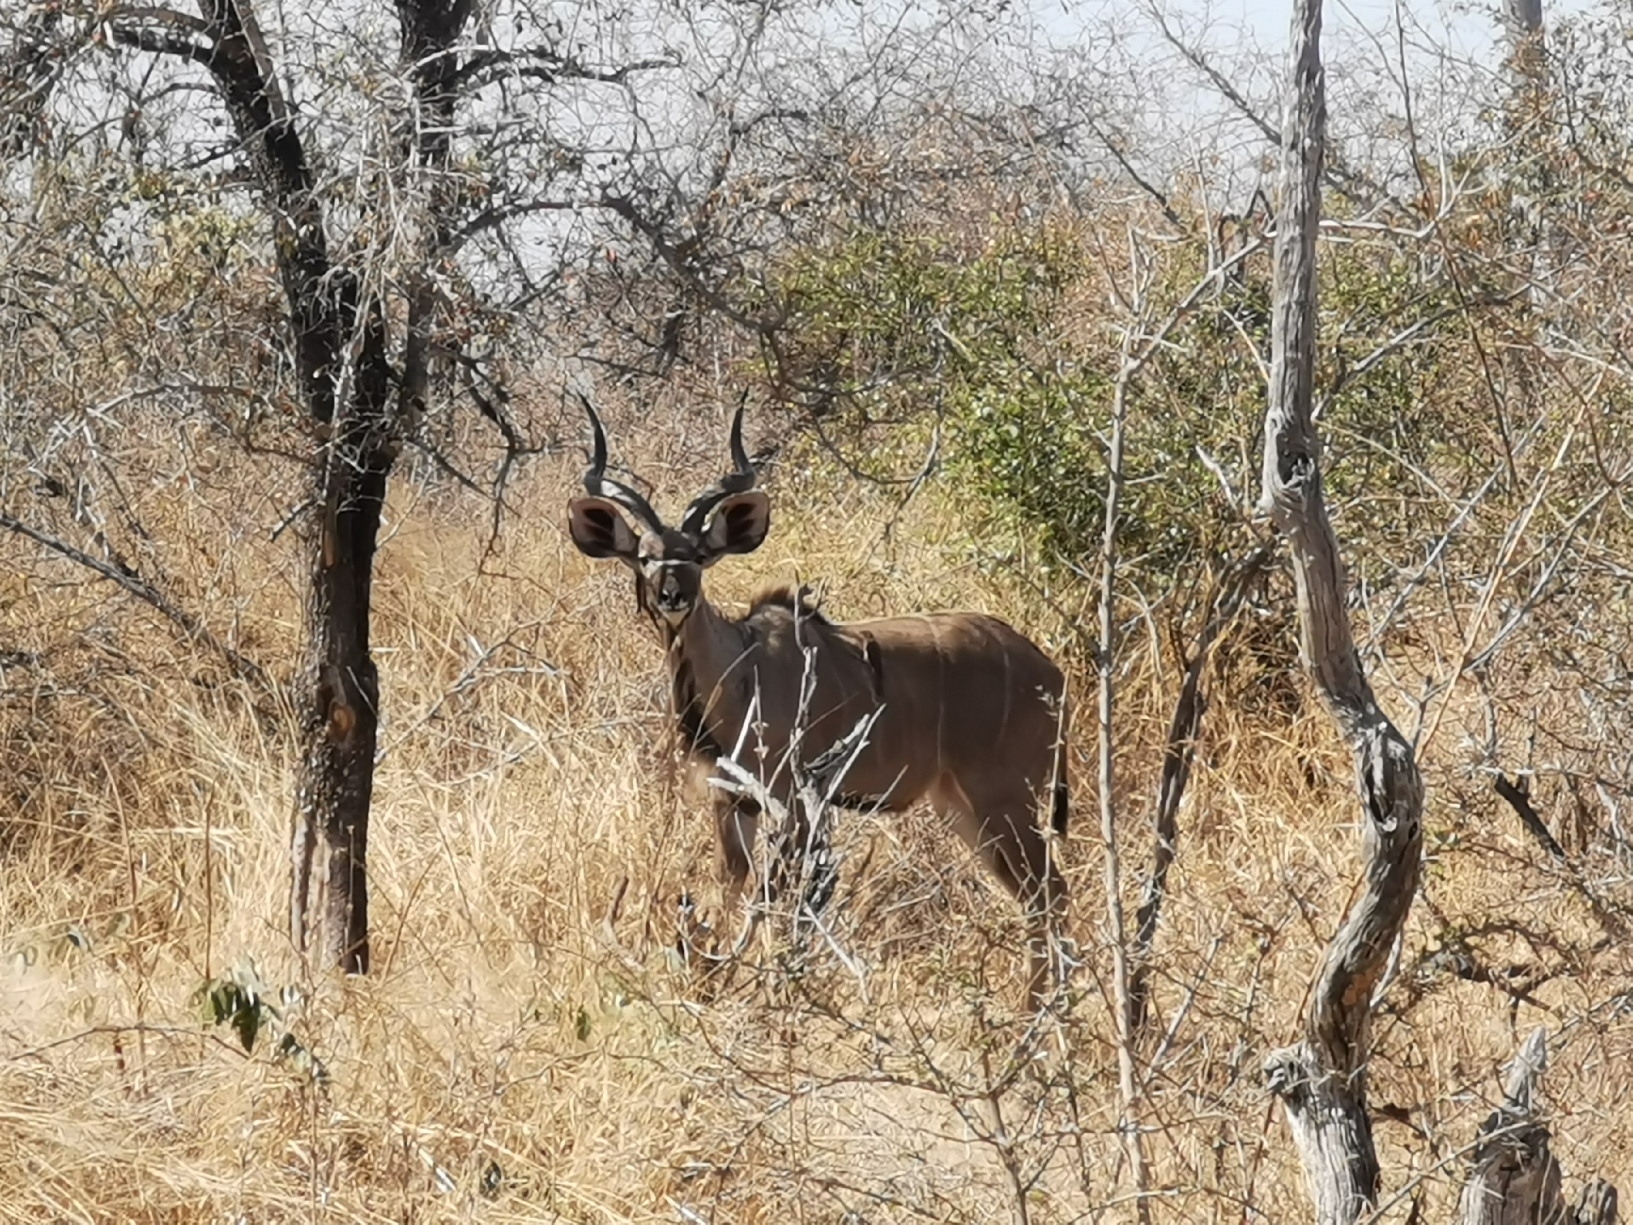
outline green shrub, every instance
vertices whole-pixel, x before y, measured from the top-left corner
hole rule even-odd
[[[1103,531],[1107,433],[1125,315],[1109,308],[1102,263],[1088,258],[1091,220],[1019,227],[994,221],[986,241],[959,241],[956,233],[857,231],[790,257],[772,283],[794,321],[774,355],[772,376],[788,398],[809,413],[851,429],[863,469],[880,474],[920,454],[931,421],[942,429],[944,465],[972,516],[972,529],[999,522],[1038,545],[1046,562],[1083,570],[1094,565]],[[1334,242],[1322,246],[1318,388],[1329,498],[1362,580],[1380,582],[1421,556],[1425,515],[1440,519],[1499,463],[1503,440],[1475,393],[1478,368],[1457,291],[1416,249],[1386,236],[1375,242]],[[1149,599],[1194,585],[1219,556],[1238,552],[1249,538],[1248,510],[1256,500],[1270,328],[1270,265],[1267,251],[1241,263],[1173,328],[1130,385],[1125,456],[1124,574]],[[1160,319],[1191,291],[1207,267],[1206,223],[1199,217],[1192,238],[1156,243],[1151,316]]]

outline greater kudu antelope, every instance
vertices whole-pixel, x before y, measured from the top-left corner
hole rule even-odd
[[[729,752],[750,720],[755,726],[747,762],[774,795],[789,786],[789,758],[809,763],[871,712],[881,711],[867,743],[844,778],[845,806],[900,810],[923,798],[944,814],[1026,911],[1031,962],[1030,999],[1040,1003],[1049,975],[1048,932],[1065,907],[1064,884],[1037,818],[1040,796],[1049,794],[1053,830],[1064,835],[1068,813],[1063,736],[1063,675],[1035,644],[996,617],[966,612],[920,614],[835,624],[807,604],[801,592],[784,587],[762,592],[745,616],[733,620],[702,596],[702,572],[725,555],[756,550],[769,529],[769,503],[743,447],[741,406],[730,430],[733,470],[690,503],[677,528],[667,527],[640,492],[606,475],[607,445],[602,423],[586,401],[593,431],[593,460],[583,479],[586,493],[568,504],[570,535],[588,557],[620,559],[635,572],[637,604],[651,618],[667,649],[674,713],[685,748],[708,763]],[[729,902],[736,903],[750,872],[760,810],[751,799],[716,796],[718,851]]]

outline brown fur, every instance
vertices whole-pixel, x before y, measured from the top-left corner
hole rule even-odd
[[[761,587],[750,600],[750,617],[757,609],[774,606],[784,608],[827,625],[834,624],[811,598],[813,594],[807,585],[788,582],[774,582]]]
[[[750,552],[761,545],[770,526],[770,500],[758,489],[741,440],[741,409],[732,429],[733,472],[691,504],[679,529],[667,527],[639,493],[605,477],[606,442],[594,412],[595,459],[584,481],[590,496],[569,503],[569,526],[577,546],[589,556],[619,558],[635,572],[640,606],[658,629],[668,656],[677,733],[690,755],[710,763],[729,751],[798,817],[794,796],[798,773],[869,716],[877,716],[840,786],[853,800],[896,811],[923,799],[940,811],[1027,913],[1032,999],[1039,1002],[1048,971],[1047,934],[1065,908],[1064,883],[1038,818],[1042,798],[1050,798],[1050,824],[1058,834],[1066,830],[1064,677],[1036,645],[1001,620],[978,613],[915,614],[840,624],[823,614],[802,585],[778,584],[760,590],[744,617],[727,618],[709,603],[702,588],[705,569],[729,554]],[[716,818],[722,873],[734,901],[753,870],[759,803],[716,792]]]
[[[1039,823],[1040,800],[1048,796],[1051,828],[1064,834],[1067,819],[1061,673],[1037,647],[1004,622],[976,613],[922,614],[839,624],[814,610],[798,590],[783,585],[761,594],[745,617],[730,620],[704,601],[686,618],[669,647],[672,676],[689,679],[693,700],[685,723],[699,752],[709,757],[746,743],[738,761],[759,773],[769,789],[792,801],[794,765],[813,760],[869,713],[883,707],[870,739],[841,785],[850,805],[897,811],[923,798],[939,810],[1027,911],[1032,952],[1032,995],[1039,1000],[1047,974],[1046,930],[1065,910],[1064,883]],[[742,890],[752,870],[759,806],[721,796],[716,813],[723,874],[733,896]],[[806,649],[814,650],[815,684],[797,754],[792,750]],[[752,724],[758,731],[744,739],[743,727]]]

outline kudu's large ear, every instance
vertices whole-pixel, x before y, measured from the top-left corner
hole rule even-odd
[[[594,558],[614,557],[633,565],[637,563],[638,539],[614,503],[606,499],[594,497],[578,497],[569,502],[569,532],[575,544],[582,553]]]
[[[763,543],[770,527],[770,504],[765,492],[752,490],[727,497],[719,503],[710,517],[701,542],[701,560],[706,567],[726,554],[751,553]]]

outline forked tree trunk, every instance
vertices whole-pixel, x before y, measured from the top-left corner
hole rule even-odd
[[[336,266],[326,247],[324,203],[303,144],[295,100],[286,96],[249,0],[210,0],[202,6],[204,25],[183,39],[139,25],[113,26],[117,42],[198,62],[209,70],[247,154],[271,224],[275,256],[290,312],[300,389],[314,441],[310,490],[313,511],[305,537],[311,566],[304,610],[304,658],[296,695],[301,747],[292,848],[291,935],[296,950],[317,952],[323,963],[358,973],[368,970],[367,847],[378,716],[378,678],[368,645],[372,567],[387,479],[395,453],[396,415],[383,310],[350,269]]]
[[[451,53],[470,14],[467,0],[404,0],[398,6],[403,51],[419,113],[405,116],[402,154],[409,173],[426,175],[425,205],[429,217],[419,263],[408,270],[409,296],[402,377],[392,380],[382,306],[374,300],[360,301],[355,278],[343,271],[289,290],[297,312],[302,354],[312,354],[308,399],[325,447],[314,475],[315,528],[310,537],[312,571],[306,606],[306,656],[299,711],[302,747],[292,851],[291,935],[295,945],[350,973],[368,973],[369,961],[367,853],[379,711],[378,674],[370,652],[372,567],[388,478],[396,452],[398,429],[426,408],[437,293],[431,262],[449,245],[447,186],[442,182],[456,102],[457,60]]]
[[[431,184],[422,267],[411,270],[403,377],[394,380],[389,362],[386,307],[351,268],[336,265],[326,247],[324,201],[302,141],[296,100],[285,95],[250,0],[204,0],[200,25],[181,37],[138,21],[112,26],[116,42],[197,62],[208,68],[247,153],[273,229],[273,247],[290,312],[301,391],[315,443],[310,490],[313,513],[305,538],[311,568],[304,610],[304,654],[296,701],[302,750],[291,849],[290,935],[295,948],[351,973],[365,973],[369,966],[367,852],[379,710],[378,674],[370,653],[372,570],[386,487],[403,422],[424,409],[437,297],[430,264],[449,243],[449,192],[442,182],[459,77],[454,49],[471,12],[470,0],[398,0],[404,63],[415,89],[404,117],[404,164]]]
[[[1275,275],[1271,378],[1266,418],[1262,508],[1289,543],[1296,584],[1301,656],[1325,705],[1354,753],[1360,801],[1364,876],[1362,892],[1329,944],[1311,995],[1300,1042],[1271,1054],[1264,1065],[1268,1088],[1282,1100],[1321,1225],[1347,1225],[1376,1203],[1380,1171],[1365,1101],[1372,994],[1406,919],[1419,875],[1423,789],[1411,747],[1378,706],[1356,652],[1345,610],[1345,576],[1324,502],[1312,408],[1316,308],[1316,244],[1325,117],[1323,70],[1320,57],[1321,0],[1295,0],[1290,56],[1292,73],[1284,111],[1281,190],[1274,249]]]

